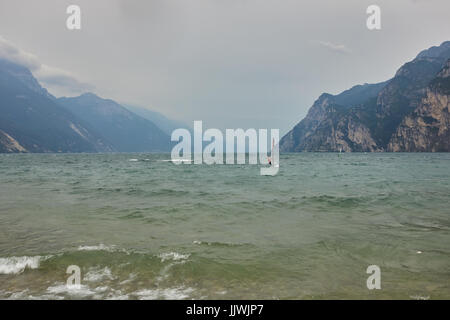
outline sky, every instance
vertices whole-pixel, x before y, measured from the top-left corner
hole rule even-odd
[[[57,96],[73,96],[89,91],[121,103],[145,107],[162,113],[169,117],[190,124],[195,120],[202,120],[205,128],[277,128],[284,134],[303,118],[314,101],[323,92],[336,94],[357,84],[380,82],[391,78],[402,64],[412,59],[422,50],[450,39],[450,0],[309,0],[69,0],[0,0],[0,56],[28,66],[44,87]],[[73,3],[81,7],[81,30],[68,30],[66,26],[66,8]],[[375,3],[381,8],[381,30],[368,30],[366,26],[366,8]]]

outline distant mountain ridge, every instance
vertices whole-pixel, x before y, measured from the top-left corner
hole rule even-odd
[[[92,93],[84,94],[78,97],[68,98],[56,98],[43,88],[27,68],[0,58],[0,153],[33,152],[149,152],[165,152],[170,150],[171,144],[170,137],[149,120],[135,114],[112,100],[103,99]]]
[[[110,142],[117,151],[124,152],[170,151],[170,137],[149,120],[139,116],[112,100],[108,99],[103,99],[92,93],[87,93],[77,97],[67,98],[65,97],[57,99],[58,103],[84,121],[95,127],[102,135],[106,140]]]
[[[450,40],[419,53],[416,58],[400,67],[392,79],[381,83],[357,85],[337,95],[324,93],[313,104],[306,117],[280,140],[280,152],[324,151],[371,152],[385,151],[426,152],[450,152],[450,111],[449,100]],[[26,67],[0,58],[0,153],[25,152],[150,152],[169,151],[171,146],[170,132],[177,127],[186,127],[182,123],[171,121],[160,114],[143,108],[125,107],[112,100],[101,98],[92,93],[70,98],[56,98],[43,88]]]
[[[146,108],[124,104],[123,106],[132,112],[142,117],[151,121],[165,133],[170,136],[174,130],[179,128],[183,128],[187,129],[191,131],[192,129],[186,124],[180,121],[172,120],[168,118],[162,114],[158,112],[150,110]]]
[[[67,110],[58,105],[55,98],[42,88],[27,68],[9,62],[5,60],[0,60],[0,152],[104,152],[113,151],[113,147],[93,128]]]
[[[403,65],[396,73],[394,77],[386,82],[356,86],[337,95],[323,94],[318,98],[308,112],[307,116],[280,140],[280,148],[281,152],[330,151],[364,152],[385,151],[450,151],[447,139],[450,128],[447,121],[449,108],[448,100],[449,96],[446,90],[448,61],[450,57],[450,41],[446,41],[439,46],[430,48],[419,53],[415,59]],[[426,118],[433,123],[432,127],[419,119],[427,113],[433,112],[433,120]],[[434,128],[439,128],[438,133],[431,133]]]

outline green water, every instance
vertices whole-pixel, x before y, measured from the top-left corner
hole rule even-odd
[[[0,299],[328,299],[429,299],[450,298],[450,154],[282,154],[278,176],[260,176],[257,165],[177,165],[164,161],[170,155],[140,154],[112,154],[0,155]],[[381,290],[367,290],[368,265],[378,265],[381,270]],[[66,287],[66,267],[77,264],[81,270],[81,288]]]

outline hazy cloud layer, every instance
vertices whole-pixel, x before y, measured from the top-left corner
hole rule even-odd
[[[93,89],[84,83],[95,85],[97,94],[122,102],[150,107],[171,117],[185,121],[204,120],[205,127],[234,128],[238,127],[279,128],[285,132],[306,114],[307,109],[322,92],[337,93],[356,84],[382,81],[392,77],[399,66],[425,48],[450,40],[449,1],[378,0],[382,17],[382,31],[369,31],[366,27],[366,10],[373,0],[328,0],[312,1],[290,0],[95,0],[0,0],[0,33],[25,53],[19,57],[26,63],[41,66],[33,71],[48,89],[56,95],[65,94],[62,89],[74,86],[77,91]],[[70,31],[65,28],[66,9],[69,4],[79,4],[82,12],[82,31]]]
[[[318,41],[318,42],[320,45],[333,51],[344,53],[348,53],[348,54],[352,52],[351,49],[347,48],[344,44],[335,44],[330,42],[322,41]]]
[[[20,49],[12,43],[1,36],[0,37],[0,58],[22,65],[28,68],[41,83],[45,87],[56,89],[59,93],[73,94],[77,94],[91,90],[94,90],[94,86],[81,82],[72,74],[67,71],[43,64],[39,61],[38,57],[33,54]]]

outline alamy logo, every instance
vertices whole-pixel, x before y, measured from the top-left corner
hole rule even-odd
[[[66,284],[68,288],[70,288],[79,289],[81,286],[81,271],[79,266],[75,265],[69,265],[66,271],[67,274],[71,274],[68,278]]]
[[[366,284],[368,289],[370,290],[377,289],[381,289],[381,271],[379,266],[375,265],[369,265],[366,271],[367,274],[371,274],[368,278]]]
[[[367,19],[366,24],[368,29],[371,30],[380,30],[381,28],[381,10],[379,6],[377,5],[371,5],[367,8],[366,13],[370,15]]]
[[[70,15],[67,19],[66,21],[66,25],[69,30],[80,30],[81,28],[81,10],[79,6],[77,5],[71,5],[67,7],[66,12],[66,13]]]
[[[207,129],[204,133],[202,121],[194,121],[193,144],[191,134],[187,129],[176,129],[172,133],[170,140],[180,142],[173,147],[171,154],[172,162],[176,164],[185,163],[192,163],[192,150],[193,152],[193,164],[224,164],[225,157],[225,164],[245,164],[248,155],[248,164],[258,164],[258,159],[260,164],[267,164],[267,167],[262,167],[260,171],[261,175],[277,175],[279,168],[279,129],[270,129],[271,140],[268,140],[268,133],[267,129],[248,129],[245,131],[242,129],[226,129],[225,136],[225,154],[224,151],[224,137],[221,131],[217,129]],[[269,155],[268,153],[268,143],[272,142],[272,147]],[[210,142],[204,149],[203,142]]]

